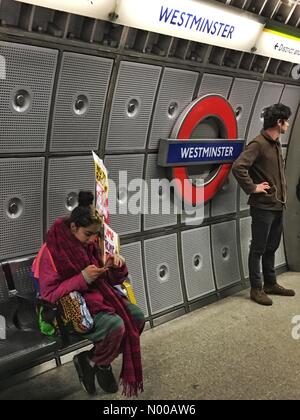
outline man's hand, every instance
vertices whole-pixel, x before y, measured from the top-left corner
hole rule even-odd
[[[256,191],[255,189],[254,193],[262,193],[267,194],[267,190],[269,190],[271,188],[268,182],[263,182],[263,183],[256,185]]]
[[[90,265],[84,269],[84,271],[88,277],[92,282],[96,280],[100,277],[104,275],[108,270],[109,269],[105,267],[103,268],[96,267],[95,265]]]
[[[125,259],[121,256],[114,254],[115,255],[110,255],[107,260],[105,266],[107,268],[120,268],[124,265],[125,261]]]

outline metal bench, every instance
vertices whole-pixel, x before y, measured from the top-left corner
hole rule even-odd
[[[70,361],[71,353],[90,345],[92,343],[78,335],[65,334],[61,327],[61,336],[57,337],[49,337],[42,335],[39,329],[37,320],[35,292],[31,275],[31,268],[34,257],[19,259],[5,264],[7,269],[5,275],[0,263],[0,317],[5,318],[6,325],[5,330],[6,336],[3,340],[0,334],[0,382],[16,374],[51,360],[55,359],[57,366],[60,365],[62,360]]]
[[[31,269],[34,258],[34,255],[33,257],[12,261],[9,265],[13,283],[18,296],[33,303],[35,299],[35,292],[31,275]],[[74,336],[69,334],[65,334],[61,326],[61,332],[63,335],[60,345],[60,351],[66,352],[72,351],[72,346],[76,347],[78,343],[88,343],[88,341],[83,339],[78,335]],[[20,321],[24,323],[25,320]]]
[[[0,266],[0,313],[2,325],[2,334],[0,338],[0,380],[6,379],[13,374],[18,373],[30,367],[36,366],[43,361],[55,358],[57,352],[60,347],[60,343],[57,339],[48,337],[42,336],[38,328],[35,311],[32,301],[25,299],[16,292],[10,291],[1,265]]]

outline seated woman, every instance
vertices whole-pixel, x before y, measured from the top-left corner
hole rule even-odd
[[[122,283],[129,273],[124,260],[121,256],[111,255],[104,265],[97,239],[101,226],[101,219],[96,210],[92,205],[94,198],[92,193],[81,191],[79,195],[79,205],[73,211],[69,217],[57,219],[47,234],[46,244],[39,259],[39,280],[40,294],[42,299],[54,304],[62,297],[74,291],[80,292],[83,296],[90,312],[94,319],[94,327],[92,331],[83,335],[94,343],[94,347],[90,352],[86,351],[79,354],[73,359],[81,384],[89,394],[95,394],[95,375],[100,386],[105,392],[112,393],[117,392],[118,386],[112,371],[111,363],[119,354],[123,352],[123,363],[120,378],[124,388],[123,393],[128,396],[137,394],[139,390],[143,392],[143,386],[140,341],[140,335],[143,330],[145,322],[143,313],[137,306],[132,304],[112,286]]]

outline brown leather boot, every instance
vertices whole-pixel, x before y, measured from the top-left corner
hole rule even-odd
[[[264,286],[264,291],[266,294],[283,296],[287,296],[292,297],[296,295],[295,291],[291,289],[287,289],[280,285],[276,283],[274,286]]]
[[[251,288],[250,295],[251,300],[261,305],[267,306],[271,306],[273,303],[273,302],[266,294],[263,289],[257,288]]]

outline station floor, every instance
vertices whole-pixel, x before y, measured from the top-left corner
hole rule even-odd
[[[300,399],[300,341],[292,338],[293,318],[300,314],[300,273],[289,272],[280,276],[278,282],[287,287],[294,288],[297,294],[295,298],[275,297],[273,307],[262,307],[250,301],[247,290],[145,332],[142,337],[142,346],[145,392],[138,398],[145,400],[187,400],[220,399],[228,400],[259,399],[267,400],[282,399]],[[119,393],[112,395],[105,394],[99,389],[97,395],[91,398],[81,388],[72,362],[66,364],[0,392],[0,400],[83,400],[87,399],[102,400],[121,400],[125,398]],[[118,374],[121,364],[120,356],[113,364],[114,372]]]

